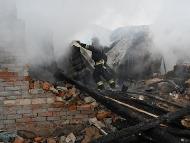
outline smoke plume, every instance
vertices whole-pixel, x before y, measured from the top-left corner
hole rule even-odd
[[[110,45],[109,37],[112,31],[120,27],[139,25],[149,25],[154,43],[154,50],[160,51],[163,55],[167,64],[168,70],[172,68],[172,66],[181,60],[189,61],[189,51],[190,40],[188,39],[190,32],[190,17],[189,15],[190,11],[189,7],[190,1],[186,0],[154,0],[156,1],[148,0],[92,0],[26,0],[0,0],[0,18],[5,17],[5,20],[10,19],[10,23],[14,25],[11,20],[13,19],[16,14],[16,18],[22,21],[21,24],[20,29],[24,29],[21,33],[17,32],[17,35],[13,39],[24,39],[24,41],[18,40],[21,44],[15,47],[22,47],[28,61],[35,63],[39,63],[47,60],[48,51],[53,47],[56,59],[69,53],[69,43],[74,39],[80,40],[89,44],[92,37],[96,36],[100,38],[103,45]],[[6,32],[4,32],[6,28],[9,29],[9,27],[3,27],[0,21],[0,36],[4,37],[5,41],[10,39]],[[4,46],[0,45],[2,49]]]

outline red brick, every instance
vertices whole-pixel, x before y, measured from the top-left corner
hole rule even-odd
[[[15,122],[14,118],[13,120],[4,120],[4,124],[14,124]]]
[[[16,114],[16,108],[14,107],[15,108],[11,107],[8,107],[10,108],[6,108],[5,110],[6,112],[4,113],[8,115],[9,114]]]
[[[0,86],[0,92],[3,92],[4,91],[4,87]]]
[[[6,88],[5,86],[5,91],[17,91],[21,89],[21,87],[19,86],[7,86]]]
[[[84,110],[79,112],[82,114],[89,115],[93,114],[94,115],[97,113],[91,110],[86,110],[88,111]]]
[[[47,109],[39,109],[41,108],[33,110],[33,113],[42,113],[47,112]]]
[[[88,118],[88,115],[80,114],[76,114],[74,117],[75,119],[79,119]]]
[[[48,91],[49,91],[51,86],[53,86],[48,82],[44,82],[42,85],[43,90]]]
[[[61,111],[63,109],[59,108],[48,108],[48,111]]]
[[[35,110],[45,108],[47,107],[46,104],[32,104],[32,109]]]
[[[53,121],[60,120],[60,117],[47,117],[47,121]]]
[[[7,115],[7,119],[21,119],[22,117],[22,115],[14,114],[9,114],[11,115]]]
[[[2,82],[1,85],[5,87],[8,86],[14,86],[15,84],[14,83],[16,82]]]
[[[24,123],[33,122],[33,118],[29,117],[28,118],[16,119],[16,123]]]
[[[77,106],[75,105],[70,105],[68,108],[69,111],[76,111],[77,110]]]
[[[99,111],[96,116],[98,120],[103,120],[103,119],[111,116],[111,112],[103,111]]]
[[[75,111],[77,110],[73,111],[65,112],[68,114],[62,114],[61,112],[61,115],[64,115],[73,116],[77,114],[80,114],[80,111]]]
[[[38,116],[43,116],[48,117],[49,116],[53,116],[53,112],[49,111],[48,112],[38,113]]]
[[[30,105],[31,103],[31,99],[17,99],[16,101],[17,105]]]
[[[47,99],[45,98],[38,98],[36,99],[32,99],[32,104],[43,104],[47,103]]]
[[[42,142],[43,138],[41,137],[37,137],[33,140],[38,143]]]
[[[46,121],[46,117],[36,117],[31,119],[34,121],[41,122],[42,122]]]
[[[50,105],[54,108],[64,108],[65,107],[65,103],[61,102],[55,102]]]
[[[95,113],[88,115],[88,118],[92,118],[96,117]]]
[[[27,81],[17,81],[13,83],[15,84],[13,85],[20,86],[29,86],[29,82]]]
[[[15,123],[12,124],[8,123],[10,124],[5,124],[5,127],[7,131],[12,131],[16,129],[16,127]]]
[[[60,116],[60,112],[53,112],[53,116]]]
[[[0,71],[0,79],[2,77],[6,77],[17,76],[18,74],[19,73],[5,71]]]
[[[55,98],[47,98],[47,103],[50,104],[55,102]]]
[[[67,115],[67,111],[62,111],[61,110],[60,115]]]
[[[4,104],[7,105],[15,105],[16,104],[16,100],[4,100]]]
[[[28,114],[32,113],[32,110],[30,109],[26,109],[22,108],[24,109],[19,109],[17,110],[17,114]]]
[[[42,121],[44,122],[36,122],[38,127],[41,128],[49,128],[51,124],[51,123],[47,121]]]
[[[78,119],[72,119],[68,122],[71,124],[81,124],[82,122],[82,120]]]
[[[14,72],[2,71],[0,71],[0,79],[3,79],[7,81],[14,81],[18,80],[18,73]]]
[[[21,137],[16,137],[13,143],[24,143],[24,139]]]
[[[21,117],[26,118],[32,118],[37,117],[37,113],[33,114],[35,113],[26,113],[21,115],[23,116]]]
[[[77,110],[82,110],[80,111],[85,110],[87,111],[88,110],[93,110],[94,109],[91,104],[86,104],[78,106],[77,105]]]

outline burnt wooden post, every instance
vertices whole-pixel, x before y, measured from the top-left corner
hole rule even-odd
[[[122,129],[122,130],[115,132],[112,133],[102,137],[92,142],[95,143],[109,143],[113,141],[118,139],[130,137],[132,135],[136,134],[140,132],[147,131],[147,134],[151,136],[152,137],[162,138],[162,134],[158,133],[162,130],[154,127],[159,127],[161,123],[169,122],[172,120],[185,115],[190,114],[190,107],[187,107],[181,110],[174,113],[169,113],[160,117],[156,119],[151,120],[142,115],[139,114],[135,112],[133,112],[124,106],[116,103],[108,98],[104,97],[104,94],[99,91],[95,89],[89,88],[88,86],[84,86],[82,83],[75,81],[68,77],[63,73],[64,72],[59,71],[58,72],[54,74],[58,81],[63,81],[65,80],[70,83],[75,85],[76,87],[85,92],[95,99],[100,103],[105,106],[112,111],[121,116],[125,118],[131,118],[135,121],[134,122],[138,123],[137,125]],[[165,137],[164,142],[173,143],[177,143],[179,142],[178,138],[176,138],[172,135],[168,133],[167,133],[170,137],[171,138],[166,138]],[[169,139],[172,138],[172,141]]]
[[[157,127],[162,123],[168,123],[173,120],[177,119],[186,115],[190,114],[190,106],[188,106],[178,111],[169,113],[159,117],[158,119],[154,119],[144,122],[142,122],[134,126],[128,127],[116,132],[111,133],[96,140],[91,143],[108,143],[112,141],[113,140],[121,138],[130,136],[134,134],[136,134],[140,132],[146,131],[155,127]],[[154,133],[158,132],[154,130]],[[172,142],[174,142],[173,140]],[[151,130],[150,131],[151,133]]]

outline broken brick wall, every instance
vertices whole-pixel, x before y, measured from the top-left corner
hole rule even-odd
[[[46,135],[51,133],[56,127],[58,127],[70,124],[81,124],[87,122],[89,118],[95,116],[94,107],[90,104],[86,104],[66,106],[61,102],[56,102],[56,97],[53,93],[49,92],[45,92],[45,91],[39,88],[35,88],[29,91],[29,81],[27,81],[28,72],[27,71],[28,67],[14,63],[15,60],[11,54],[8,54],[1,51],[0,54],[0,130],[21,130],[19,129],[30,130],[36,132],[42,135]]]

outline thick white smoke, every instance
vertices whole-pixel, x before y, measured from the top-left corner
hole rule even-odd
[[[133,25],[150,24],[153,17],[151,14],[146,15],[146,6],[148,9],[148,3],[154,4],[150,0],[146,1],[143,0],[140,2],[137,0],[97,0],[57,0],[17,0],[18,17],[25,21],[26,29],[26,45],[28,50],[29,56],[33,59],[39,55],[39,54],[43,55],[44,50],[40,44],[45,40],[52,40],[56,55],[58,56],[62,55],[67,54],[68,50],[68,44],[74,39],[78,39],[89,43],[93,35],[94,36],[98,36],[103,44],[109,44],[109,35],[113,29],[115,29],[121,26]],[[154,11],[158,8],[149,8]],[[152,18],[149,20],[149,16]]]
[[[182,62],[189,62],[190,64],[190,42],[189,38],[190,32],[190,14],[189,16],[190,11],[189,7],[190,3],[190,1],[186,0],[167,0],[162,3],[162,9],[159,14],[156,20],[155,20],[151,26],[151,29],[153,33],[154,39],[155,49],[160,50],[164,56],[167,67],[167,70],[171,70],[173,67],[173,65],[181,61]]]
[[[190,9],[187,7],[190,5],[190,1],[186,0],[140,0],[142,1],[136,0],[0,0],[1,4],[0,9],[4,7],[10,7],[8,1],[16,4],[17,12],[17,17],[23,21],[25,25],[24,27],[25,33],[24,35],[26,52],[27,57],[34,62],[39,62],[38,57],[43,57],[48,49],[48,44],[55,48],[54,49],[57,57],[68,54],[68,44],[74,39],[78,39],[84,42],[90,43],[90,39],[94,36],[100,37],[103,44],[109,44],[109,35],[113,30],[123,26],[136,25],[150,25],[151,30],[154,40],[154,46],[156,50],[160,50],[163,54],[169,70],[181,57],[185,57],[189,58],[189,46],[190,44],[188,39],[190,32],[190,15],[189,17]],[[12,9],[5,9],[8,11]]]

